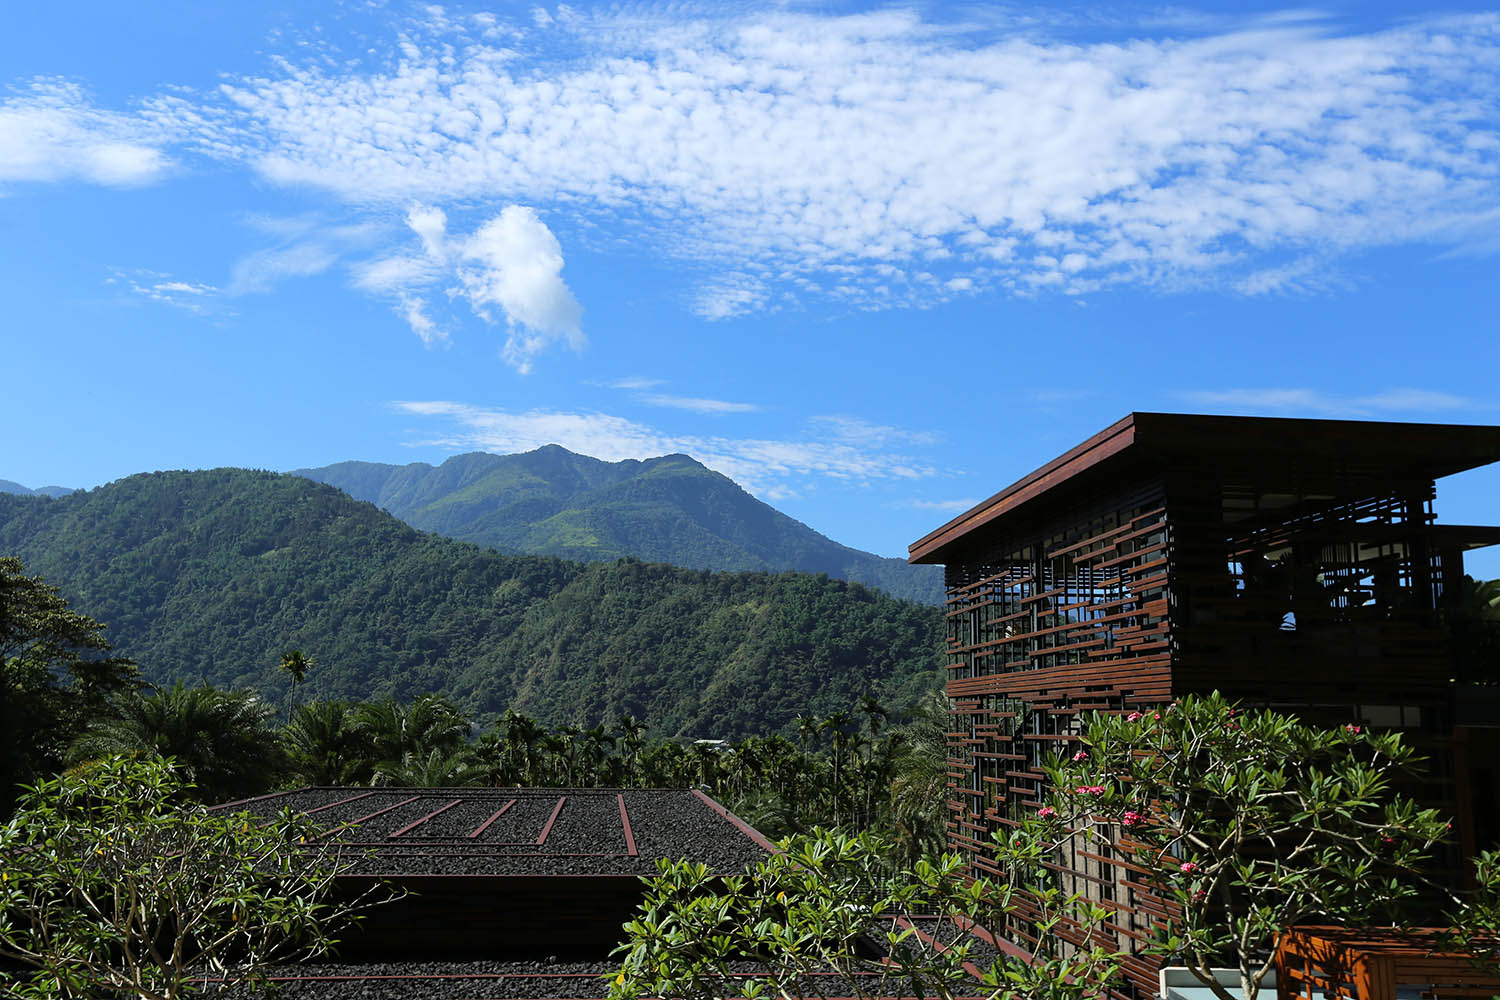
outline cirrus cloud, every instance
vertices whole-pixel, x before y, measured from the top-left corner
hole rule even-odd
[[[774,13],[702,15],[692,20],[649,12],[577,14],[471,34],[447,16],[407,31],[391,60],[361,72],[287,63],[279,75],[241,79],[224,87],[246,137],[240,153],[272,181],[321,188],[359,205],[496,199],[574,205],[708,271],[693,308],[708,319],[769,308],[785,294],[819,295],[867,308],[929,303],[981,291],[1077,294],[1122,283],[1167,288],[1214,283],[1253,294],[1321,285],[1313,268],[1333,269],[1340,254],[1392,243],[1482,244],[1493,239],[1500,199],[1500,16],[1483,15],[1354,34],[1291,16],[1212,34],[1081,44],[1027,33],[927,22],[908,10],[837,16]]]

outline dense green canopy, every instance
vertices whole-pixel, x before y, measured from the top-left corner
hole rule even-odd
[[[627,712],[650,722],[654,733],[729,738],[784,729],[802,712],[822,714],[846,708],[867,692],[898,706],[937,684],[940,675],[941,615],[935,608],[899,601],[862,586],[807,574],[713,573],[631,561],[579,564],[544,557],[510,556],[416,531],[370,505],[300,477],[233,469],[145,474],[57,499],[0,495],[0,551],[21,556],[29,570],[58,585],[75,608],[109,624],[109,640],[155,684],[185,681],[256,690],[283,701],[290,678],[278,665],[289,648],[317,659],[303,686],[307,698],[411,697],[441,691],[469,711],[489,715],[512,707],[552,724],[589,725]]]

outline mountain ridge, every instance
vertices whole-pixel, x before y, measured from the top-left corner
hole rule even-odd
[[[13,481],[0,479],[0,493],[27,496],[39,496],[54,497],[63,496],[77,491],[73,488],[62,487],[53,485],[31,489]]]
[[[509,552],[548,555],[580,561],[604,561],[625,557],[719,571],[796,571],[817,573],[877,587],[902,598],[933,604],[942,603],[942,571],[936,567],[917,566],[842,545],[754,497],[728,478],[683,454],[610,463],[551,445],[508,456],[477,452],[454,456],[437,466],[422,462],[404,465],[351,461],[291,472],[333,486],[389,512],[415,527]]]
[[[543,556],[507,555],[412,528],[374,506],[306,478],[262,471],[225,470],[145,473],[58,498],[0,494],[0,553],[20,556],[27,572],[58,586],[76,609],[104,622],[118,651],[139,661],[146,680],[255,688],[279,704],[288,683],[276,666],[285,650],[299,648],[318,661],[298,697],[407,698],[429,691],[443,692],[482,717],[514,707],[553,725],[592,725],[627,711],[650,721],[658,735],[735,737],[787,728],[798,713],[842,710],[868,692],[898,706],[935,686],[941,673],[942,612],[843,581],[797,573],[713,573],[633,560],[581,564]]]

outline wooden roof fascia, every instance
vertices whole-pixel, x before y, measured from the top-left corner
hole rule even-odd
[[[909,547],[909,563],[942,563],[937,553],[951,542],[1103,461],[1123,451],[1134,443],[1136,414],[1132,413],[1051,461],[920,539]]]
[[[1378,463],[1384,471],[1430,481],[1500,460],[1500,426],[1133,412],[910,545],[909,563],[945,563],[944,550],[952,543],[1091,468],[1131,448],[1172,460],[1195,456],[1211,456],[1212,463],[1222,467],[1269,462],[1278,466],[1298,461],[1315,463],[1337,458],[1352,463]]]

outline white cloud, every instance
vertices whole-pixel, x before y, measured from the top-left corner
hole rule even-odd
[[[1238,388],[1225,390],[1196,390],[1179,393],[1181,397],[1195,405],[1256,414],[1301,414],[1341,418],[1365,418],[1396,413],[1445,413],[1489,408],[1479,401],[1440,391],[1410,388],[1397,388],[1366,395],[1340,395],[1308,388]]]
[[[646,394],[636,397],[640,402],[653,406],[680,409],[710,415],[755,412],[761,408],[756,405],[748,403],[727,401],[706,398],[688,397],[660,394]]]
[[[78,86],[54,80],[38,80],[22,95],[0,101],[0,182],[81,180],[102,185],[123,187],[143,185],[157,180],[171,168],[172,160],[163,150],[170,137],[140,116],[95,108]]]
[[[916,509],[950,513],[960,513],[976,506],[980,502],[975,497],[950,500],[937,500],[915,499],[906,502],[904,506]]]
[[[629,376],[607,383],[605,387],[624,390],[644,390],[654,388],[663,384],[665,380],[639,376]]]
[[[1340,32],[1311,16],[1276,18],[1216,33],[1165,21],[1126,41],[1074,43],[999,27],[932,24],[902,9],[847,16],[733,12],[690,20],[633,9],[626,14],[559,12],[545,30],[550,49],[514,40],[537,29],[523,18],[497,43],[445,21],[405,35],[398,60],[344,71],[309,62],[224,88],[242,133],[237,152],[274,182],[321,187],[362,206],[421,203],[560,203],[709,271],[693,307],[709,319],[776,307],[784,295],[825,295],[868,309],[935,301],[959,291],[1081,294],[1122,282],[1163,289],[1212,283],[1253,294],[1318,287],[1320,263],[1369,247],[1410,242],[1493,245],[1500,219],[1500,15],[1485,14],[1362,33]],[[510,350],[519,364],[544,342],[573,339],[577,322],[557,274],[543,267],[516,307],[535,319]]]
[[[429,346],[449,341],[447,332],[439,328],[426,314],[426,303],[421,297],[402,295],[400,300],[403,315],[414,332]]]
[[[530,371],[536,355],[557,342],[578,351],[586,342],[581,326],[581,307],[561,277],[564,261],[559,241],[531,207],[508,205],[466,237],[449,234],[447,214],[440,208],[417,203],[408,207],[404,223],[420,242],[420,253],[401,252],[363,262],[354,269],[357,288],[391,298],[398,312],[427,344],[446,337],[426,313],[427,303],[418,293],[452,281],[448,297],[465,299],[476,314],[489,323],[498,309],[508,328],[501,356],[522,374]]]
[[[142,270],[128,272],[115,270],[105,283],[121,285],[132,293],[152,301],[186,310],[201,315],[207,315],[210,311],[210,305],[222,294],[220,289],[210,284],[180,280],[161,272]]]
[[[581,326],[581,307],[561,277],[564,261],[558,240],[530,207],[508,205],[464,242],[461,257],[477,266],[460,268],[458,274],[468,299],[483,317],[488,306],[499,306],[510,327],[501,356],[521,373],[529,372],[534,357],[551,344],[561,342],[578,351],[586,341]]]
[[[259,250],[249,253],[236,262],[232,269],[228,292],[232,295],[268,292],[277,283],[285,278],[306,277],[324,273],[338,261],[339,255],[335,248],[320,241]]]
[[[625,418],[604,413],[535,410],[519,413],[446,401],[403,401],[392,404],[402,412],[443,421],[448,427],[441,437],[420,442],[457,449],[474,448],[501,453],[528,451],[550,443],[609,461],[646,458],[683,452],[768,499],[792,495],[792,482],[820,478],[860,482],[881,479],[915,480],[935,476],[938,470],[895,451],[827,436],[816,424],[805,440],[779,440],[672,434]]]
[[[446,240],[447,217],[441,208],[416,204],[409,209],[406,218],[407,225],[420,238],[425,252],[429,258],[439,262],[445,261],[448,255]]]

